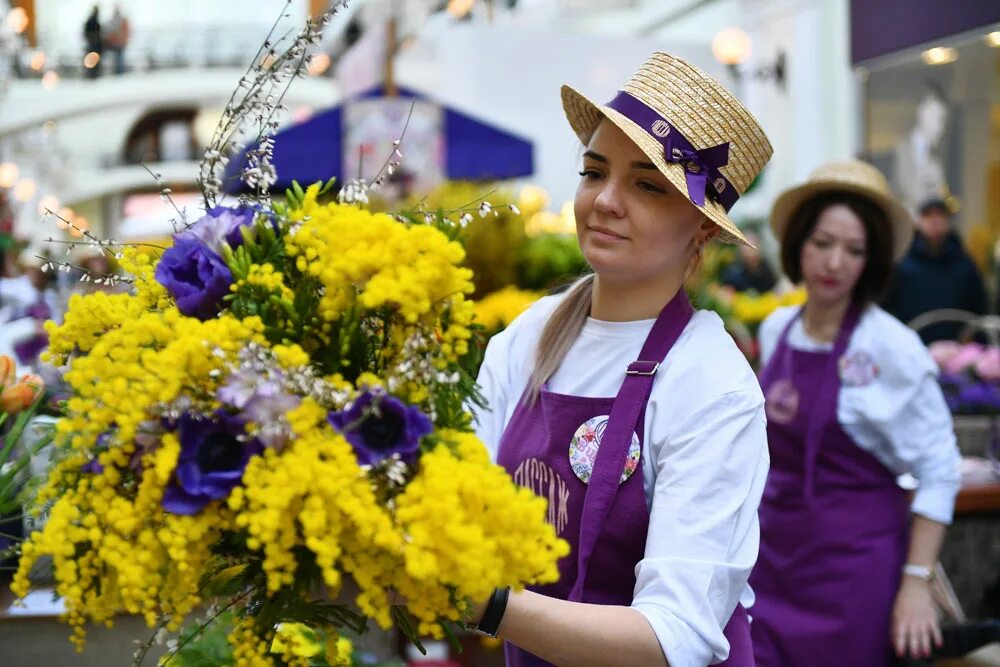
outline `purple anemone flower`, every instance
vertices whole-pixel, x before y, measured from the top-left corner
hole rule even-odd
[[[187,414],[178,419],[178,427],[181,449],[173,480],[164,493],[163,506],[170,514],[195,515],[212,501],[228,497],[232,490],[241,483],[244,471],[250,457],[263,451],[258,439],[247,439],[243,421],[220,410],[209,419],[199,419]]]
[[[416,407],[408,405],[390,395],[366,391],[354,401],[347,410],[329,413],[328,422],[342,434],[352,446],[361,465],[374,465],[397,454],[406,462],[414,462],[419,451],[421,438],[432,432],[433,425],[430,419]]]

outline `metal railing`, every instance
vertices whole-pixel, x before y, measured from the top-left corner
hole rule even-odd
[[[143,72],[167,69],[231,67],[246,67],[260,46],[267,29],[258,24],[230,24],[223,26],[166,26],[154,29],[136,29],[123,53],[125,72]],[[56,70],[60,76],[69,78],[84,77],[88,73],[83,63],[87,50],[82,37],[72,42],[62,43],[53,37],[41,34],[38,49],[19,48],[15,56],[17,61],[12,68],[15,78],[40,78],[45,71]],[[98,67],[102,76],[114,75],[114,59],[111,50],[105,49]],[[37,70],[32,68],[32,59],[39,50],[44,54],[44,66]]]

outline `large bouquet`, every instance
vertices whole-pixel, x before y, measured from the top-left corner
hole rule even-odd
[[[126,249],[120,261],[133,280],[132,293],[74,296],[62,326],[49,325],[51,361],[70,365],[65,378],[74,391],[55,433],[60,456],[40,497],[49,507],[46,525],[26,542],[12,589],[20,596],[29,592],[31,567],[43,556],[52,556],[57,593],[64,599],[75,642],[83,646],[87,621],[110,623],[118,611],[143,615],[150,626],[176,630],[191,613],[214,604],[236,616],[230,639],[237,664],[304,664],[296,656],[272,652],[276,629],[295,622],[334,638],[341,629],[361,632],[369,618],[385,629],[396,623],[407,636],[449,634],[472,600],[486,599],[495,587],[554,581],[557,560],[569,550],[545,521],[546,502],[514,484],[473,435],[467,405],[476,399],[474,382],[463,369],[473,316],[471,272],[461,267],[463,248],[453,240],[459,226],[440,216],[401,217],[373,213],[350,203],[324,202],[325,190],[318,185],[288,193],[287,202],[269,207],[216,207],[174,236],[172,246],[161,253]],[[347,578],[357,585],[353,600],[338,599]]]

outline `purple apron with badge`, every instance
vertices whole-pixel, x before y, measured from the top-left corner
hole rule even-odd
[[[908,499],[890,470],[856,444],[837,422],[837,405],[842,373],[850,359],[843,356],[860,316],[859,308],[850,308],[831,351],[819,352],[793,350],[788,343],[788,333],[802,311],[787,325],[760,379],[767,400],[768,434],[771,465],[760,511],[761,549],[750,583],[757,596],[753,611],[752,636],[758,667],[886,667],[893,663],[889,621],[908,545],[909,515]],[[860,382],[872,380],[873,368]]]
[[[665,358],[691,318],[693,311],[683,289],[662,310],[643,345],[639,360],[630,364],[618,395],[613,398],[591,398],[563,395],[543,390],[534,405],[523,396],[500,440],[498,461],[519,484],[548,499],[548,520],[571,546],[571,553],[559,562],[559,582],[530,588],[535,592],[557,598],[597,604],[631,605],[635,584],[635,565],[643,558],[650,514],[645,499],[641,464],[644,413],[658,365]],[[724,632],[731,646],[727,667],[753,667],[753,659],[747,613],[738,606]],[[507,667],[539,667],[551,664],[508,643],[505,648]]]

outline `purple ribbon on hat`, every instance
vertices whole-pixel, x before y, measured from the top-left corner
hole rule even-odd
[[[721,173],[720,168],[728,164],[729,152],[729,142],[702,149],[696,149],[680,131],[653,109],[627,92],[621,91],[606,106],[617,111],[634,122],[664,147],[664,158],[669,163],[676,163],[684,166],[689,198],[699,207],[704,207],[706,191],[728,212],[739,197],[737,190]]]

